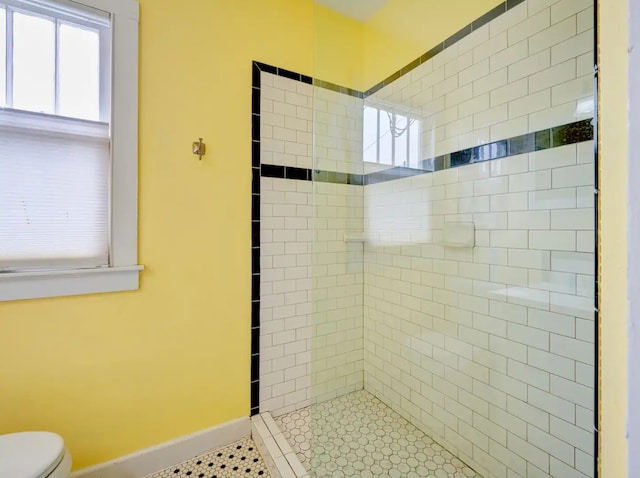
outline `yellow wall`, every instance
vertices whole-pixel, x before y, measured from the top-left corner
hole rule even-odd
[[[627,0],[599,0],[600,24],[600,124],[601,146],[600,177],[600,214],[601,292],[600,299],[601,321],[600,343],[601,347],[601,459],[602,478],[623,478],[627,476],[627,445],[625,435],[625,427],[627,400],[627,294],[626,265],[627,129],[627,42],[628,31]]]
[[[0,303],[0,433],[31,429],[47,429],[63,435],[72,453],[75,469],[105,461],[249,413],[250,341],[250,117],[251,61],[255,59],[313,75],[313,7],[309,0],[188,0],[141,0],[140,111],[140,260],[146,267],[140,292]],[[205,139],[209,151],[201,163],[190,152],[191,142],[201,136]]]
[[[364,24],[339,14],[318,4],[314,4],[314,22],[313,31],[314,41],[312,57],[315,76],[319,79],[360,90],[367,89],[370,85],[365,84],[363,76],[363,60],[364,56],[363,43],[363,36]]]
[[[417,58],[448,37],[498,5],[503,0],[459,0],[453,1],[431,0],[390,0],[365,24],[364,35],[364,50],[363,73],[368,88],[387,77]]]

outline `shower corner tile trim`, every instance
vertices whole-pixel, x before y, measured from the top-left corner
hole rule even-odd
[[[250,394],[250,417],[259,413],[260,345],[260,133],[260,83],[261,71],[258,63],[253,61],[252,68],[252,169],[251,226],[251,274],[251,329]]]
[[[269,412],[265,412],[251,417],[252,437],[258,448],[272,477],[277,478],[310,478],[309,473],[305,469]]]

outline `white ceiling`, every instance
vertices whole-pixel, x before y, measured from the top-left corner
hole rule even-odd
[[[361,22],[365,22],[371,18],[388,0],[316,0],[314,1],[330,9]]]

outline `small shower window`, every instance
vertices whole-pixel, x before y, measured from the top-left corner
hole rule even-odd
[[[408,167],[416,167],[420,161],[421,121],[406,112],[399,112],[365,105],[363,113],[363,161],[366,162],[386,165]]]

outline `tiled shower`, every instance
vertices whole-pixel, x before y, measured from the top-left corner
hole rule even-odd
[[[254,64],[254,258],[254,335],[252,412],[269,415],[312,476],[563,477],[594,477],[594,282],[594,178],[593,3],[588,0],[528,0],[505,2],[401,71],[364,93],[263,64]]]

